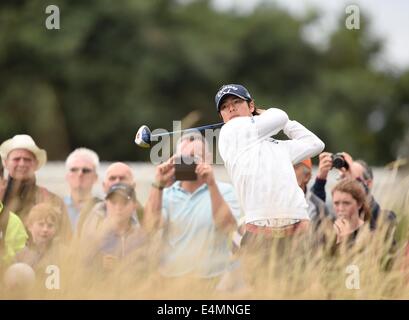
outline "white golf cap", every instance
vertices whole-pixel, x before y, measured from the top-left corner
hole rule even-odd
[[[43,166],[47,161],[47,154],[45,150],[39,148],[35,143],[31,136],[24,134],[19,134],[21,135],[16,135],[12,138],[5,141],[0,145],[0,155],[3,160],[5,160],[10,152],[17,149],[24,149],[29,151],[33,153],[36,158],[38,162],[37,170]]]

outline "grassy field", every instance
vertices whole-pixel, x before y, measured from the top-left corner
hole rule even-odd
[[[311,251],[312,237],[331,230],[326,228],[297,240],[298,246],[296,250],[287,250],[283,253],[272,252],[270,260],[261,262],[247,257],[247,264],[232,270],[224,281],[224,288],[214,289],[217,283],[213,281],[200,281],[193,278],[183,278],[173,281],[162,278],[157,271],[157,258],[159,254],[159,245],[157,239],[153,241],[151,246],[142,250],[126,261],[120,263],[114,271],[105,274],[85,269],[78,257],[79,247],[74,245],[67,249],[59,265],[59,274],[58,289],[47,289],[50,284],[49,274],[39,272],[35,286],[25,291],[10,291],[2,286],[0,293],[0,299],[24,298],[29,299],[409,299],[409,268],[403,268],[404,246],[409,236],[409,176],[401,175],[394,171],[386,172],[375,171],[376,179],[374,193],[383,206],[394,210],[398,217],[398,225],[396,229],[397,244],[393,252],[389,252],[390,243],[386,240],[382,229],[372,235],[364,231],[352,249],[341,249],[337,256],[331,255],[329,246],[320,246]],[[147,176],[139,179],[141,188],[150,180],[149,175],[153,173],[153,167],[148,165],[142,166],[135,165],[137,180],[140,173]],[[51,180],[41,175],[40,180],[46,185],[51,184]],[[63,169],[60,163],[53,168],[63,174]],[[223,179],[227,180],[222,171],[217,171]],[[59,181],[53,187],[56,191],[61,182]],[[51,168],[49,176],[56,176]],[[232,257],[232,261],[242,258]],[[240,286],[243,281],[246,285]]]

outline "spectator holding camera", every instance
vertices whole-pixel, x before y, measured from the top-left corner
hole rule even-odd
[[[325,204],[325,202],[310,190],[308,190],[307,186],[311,178],[312,170],[312,162],[310,158],[308,158],[293,166],[295,171],[298,184],[303,191],[308,205],[308,214],[314,227],[318,227],[320,220],[324,217],[329,216],[329,211]]]
[[[396,222],[396,216],[394,212],[389,210],[383,210],[375,199],[371,192],[373,184],[373,171],[364,160],[354,160],[348,153],[342,152],[334,155],[328,152],[324,152],[319,155],[319,165],[316,179],[311,191],[325,202],[326,200],[326,195],[325,186],[327,181],[327,177],[330,170],[335,167],[339,170],[341,178],[348,178],[358,180],[363,186],[365,190],[370,208],[371,217],[370,218],[370,229],[375,230],[378,226],[379,222],[386,222],[392,225]]]
[[[156,175],[146,204],[143,225],[147,230],[154,231],[162,228],[162,233],[163,248],[161,254],[160,271],[161,275],[169,279],[176,279],[183,276],[199,279],[217,280],[227,269],[230,257],[229,242],[229,233],[237,228],[237,223],[240,214],[239,207],[231,185],[216,181],[210,161],[212,156],[207,142],[199,132],[191,134],[186,134],[178,141],[176,154],[167,161],[156,168]],[[180,156],[187,157],[195,157],[197,162],[194,171],[196,175],[196,180],[175,181],[175,173],[178,169],[177,161]]]

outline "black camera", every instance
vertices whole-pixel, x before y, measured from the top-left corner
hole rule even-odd
[[[192,181],[197,180],[197,175],[195,171],[197,166],[195,158],[190,156],[183,156],[175,159],[175,180],[182,181]]]
[[[336,154],[332,154],[331,159],[332,157],[332,166],[335,168],[339,169],[344,168],[348,170],[349,168],[349,166],[344,157],[342,154],[343,153],[334,153]]]

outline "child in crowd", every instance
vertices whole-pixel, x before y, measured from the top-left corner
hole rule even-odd
[[[59,218],[61,215],[58,208],[48,203],[41,203],[34,206],[30,211],[27,220],[27,225],[30,236],[27,244],[24,249],[17,253],[15,260],[17,262],[22,262],[28,264],[35,270],[42,270],[44,273],[46,266],[53,264],[58,264],[59,258],[61,254],[61,247],[55,238],[59,228]]]

